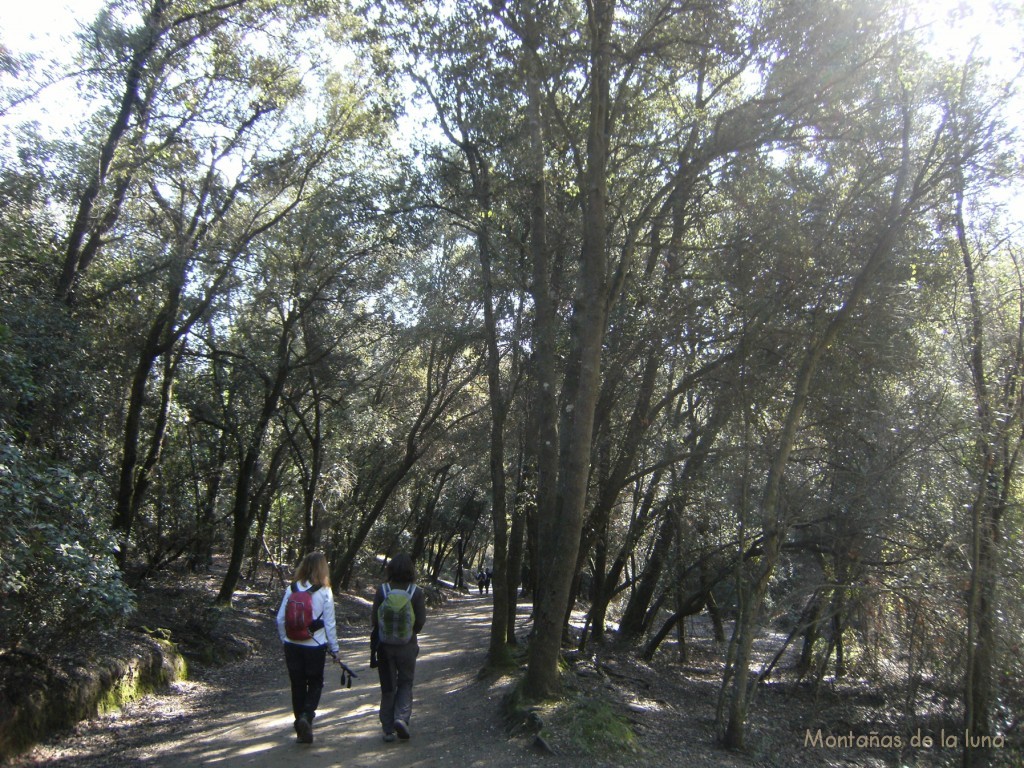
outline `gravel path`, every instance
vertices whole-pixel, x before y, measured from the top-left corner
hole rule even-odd
[[[318,712],[314,745],[295,744],[285,667],[271,619],[267,616],[261,653],[245,661],[204,673],[200,679],[178,683],[170,690],[128,706],[121,713],[81,723],[76,730],[17,759],[12,765],[96,768],[216,766],[227,768],[302,768],[382,766],[416,767],[443,766],[506,768],[533,764],[536,758],[521,744],[508,739],[500,719],[500,699],[508,682],[477,679],[485,660],[491,608],[488,596],[459,598],[428,616],[417,665],[411,741],[383,744],[377,713],[379,690],[375,670],[369,669],[367,634],[358,626],[339,627],[343,658],[359,676],[351,689],[340,688],[337,668],[328,662],[327,683]]]

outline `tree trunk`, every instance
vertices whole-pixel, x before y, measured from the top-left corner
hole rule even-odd
[[[796,670],[799,677],[803,677],[811,668],[813,661],[813,651],[814,645],[819,635],[819,628],[822,604],[817,592],[804,612],[803,621],[805,627],[801,651]]]
[[[423,403],[405,438],[405,452],[400,462],[385,478],[371,508],[362,518],[350,537],[345,551],[332,567],[332,582],[342,588],[348,587],[358,555],[372,527],[403,480],[420,458],[424,436],[440,421],[454,398],[480,371],[475,368],[454,381],[450,378],[456,355],[444,359],[444,353],[436,342],[432,341],[428,353],[426,377],[428,383]]]
[[[348,588],[358,554],[370,531],[394,493],[419,457],[414,450],[411,457],[408,453],[402,463],[392,472],[376,497],[374,504],[364,516],[343,554],[333,564],[331,577],[332,583],[343,589]]]
[[[164,18],[170,0],[154,0],[144,19],[145,33],[138,37],[139,45],[133,50],[125,77],[124,86],[117,112],[101,147],[97,164],[77,205],[75,216],[65,246],[64,260],[55,293],[57,300],[70,302],[77,282],[81,274],[95,257],[100,247],[103,235],[115,224],[129,183],[125,178],[118,182],[110,208],[101,216],[96,211],[98,196],[105,186],[115,154],[129,129],[132,115],[146,110],[141,94],[143,76],[166,29]]]
[[[119,562],[123,569],[127,560],[131,534],[134,523],[135,512],[139,507],[141,492],[137,475],[143,411],[146,403],[146,392],[152,367],[159,355],[159,339],[163,332],[162,325],[154,324],[137,364],[132,380],[125,422],[120,473],[112,527],[120,539]]]
[[[596,640],[603,636],[603,612],[610,597],[606,592],[614,589],[618,574],[611,579],[611,586],[607,586],[608,576],[606,572],[608,556],[607,538],[612,511],[622,491],[628,484],[628,475],[634,469],[643,439],[650,422],[651,403],[661,360],[660,351],[650,351],[645,361],[638,388],[637,396],[626,432],[613,465],[609,466],[611,460],[606,449],[602,449],[602,470],[596,500],[587,522],[577,561],[577,576],[573,586],[573,598],[577,595],[579,581],[591,549],[594,548],[594,563],[590,619],[601,613],[601,627],[593,634]],[[610,417],[605,413],[601,416],[605,420]],[[593,610],[597,606],[603,606],[597,611]]]
[[[618,638],[623,642],[631,642],[642,635],[645,628],[645,620],[671,546],[674,534],[674,518],[667,511],[656,536],[654,548],[639,580],[631,595],[619,624]]]
[[[601,355],[607,316],[607,225],[606,216],[611,36],[614,14],[614,0],[595,0],[588,8],[591,43],[590,111],[581,266],[573,312],[573,350],[565,390],[567,396],[559,470],[557,517],[544,565],[544,578],[536,595],[535,628],[524,686],[526,697],[537,701],[560,693],[561,687],[558,670],[562,633],[580,541],[589,475],[594,413],[600,389]]]
[[[992,712],[994,703],[995,633],[996,612],[995,589],[999,535],[999,513],[990,505],[985,505],[981,515],[976,515],[973,521],[972,573],[969,599],[968,666],[965,683],[965,744],[962,761],[965,768],[988,765],[992,755],[991,741],[993,736]]]
[[[277,369],[268,391],[239,465],[232,515],[232,545],[227,570],[216,600],[217,604],[230,604],[240,576],[245,553],[245,547],[254,518],[253,503],[253,485],[266,434],[272,419],[276,413],[290,369],[290,363],[292,327],[295,318],[291,317],[286,320],[279,339],[276,357]]]
[[[637,543],[645,531],[655,499],[655,495],[663,472],[658,470],[651,479],[640,503],[640,507],[633,516],[624,541],[613,563],[604,578],[604,584],[595,596],[595,601],[591,609],[591,632],[595,642],[602,642],[604,637],[607,611],[612,598],[617,594],[619,580],[624,572],[627,561],[634,551]],[[635,596],[635,590],[631,593]]]
[[[140,509],[149,474],[156,462],[158,454],[157,446],[162,442],[171,385],[173,366],[165,366],[162,399],[162,412],[157,418],[149,460],[141,471],[138,466],[143,414],[146,403],[146,392],[155,362],[162,354],[168,354],[175,343],[191,326],[175,329],[185,277],[187,259],[179,259],[168,284],[166,298],[150,325],[142,345],[130,388],[128,408],[125,421],[120,472],[112,527],[122,540],[119,559],[123,568],[128,555],[128,547],[136,513]]]
[[[645,661],[650,661],[663,641],[667,638],[673,628],[680,622],[684,621],[685,617],[698,613],[706,602],[706,595],[700,591],[686,596],[683,598],[677,595],[675,602],[677,609],[664,623],[660,629],[654,634],[643,648],[640,655]]]
[[[660,577],[661,572],[675,536],[675,526],[673,522],[673,511],[668,509],[656,536],[654,550],[630,597],[619,626],[619,638],[623,641],[637,638],[646,630],[646,616]],[[722,428],[728,419],[732,401],[732,394],[725,394],[716,401],[708,418],[693,445],[684,467],[672,484],[672,494],[681,494],[682,498],[676,502],[677,509],[674,513],[680,520],[686,505],[686,490],[702,470]],[[648,493],[655,492],[653,485]]]
[[[235,499],[232,511],[233,522],[230,557],[226,573],[216,600],[217,604],[229,604],[237,586],[244,558],[245,548],[254,518],[251,491],[258,459],[259,447],[250,447],[240,465],[235,490]]]
[[[714,596],[713,592],[709,592],[707,596],[706,607],[711,618],[713,626],[714,639],[718,643],[724,643],[726,640],[723,620],[720,609]]]
[[[520,503],[523,490],[522,485],[524,474],[521,467],[514,501],[512,522],[509,543],[507,593],[507,603],[506,607],[508,617],[506,623],[507,630],[506,643],[510,646],[515,646],[518,642],[515,632],[516,628],[517,612],[526,530],[526,512]]]
[[[314,401],[314,422],[308,436],[310,447],[310,467],[303,488],[303,553],[308,553],[318,549],[320,527],[316,507],[323,466],[322,408],[319,396],[314,387],[313,397]]]
[[[179,318],[184,292],[194,255],[208,232],[209,222],[201,223],[198,213],[189,219],[180,215],[174,215],[175,239],[171,246],[176,253],[169,272],[163,303],[153,319],[141,348],[132,381],[125,423],[121,465],[112,528],[119,533],[122,543],[119,556],[122,568],[127,557],[128,544],[136,515],[141,506],[152,470],[157,464],[166,426],[175,366],[171,364],[169,356],[165,366],[161,394],[161,405],[150,442],[151,448],[142,467],[138,466],[142,418],[146,400],[146,391],[154,364],[161,355],[170,355],[175,345],[188,334],[204,313],[230,270],[230,265],[245,249],[237,244],[232,257],[208,287],[202,300],[183,317]],[[197,213],[205,205],[211,185],[206,183],[196,204]],[[213,213],[213,219],[220,220],[232,205],[229,200]],[[214,176],[212,167],[207,175],[207,183]],[[72,288],[70,283],[67,287],[68,297]]]
[[[493,605],[488,656],[488,663],[493,666],[506,666],[512,662],[507,644],[509,611],[508,532],[508,518],[505,467],[505,425],[507,413],[506,399],[501,382],[501,365],[495,309],[492,269],[492,253],[487,218],[483,216],[477,232],[478,251],[481,268],[486,349],[486,363],[491,422],[489,452],[493,557],[492,568]],[[484,213],[491,209],[491,201],[489,171],[483,159],[466,144],[477,198]]]
[[[274,499],[280,487],[281,470],[284,460],[286,444],[282,442],[274,452],[265,480],[258,492],[254,516],[257,528],[251,542],[249,580],[254,579],[257,573],[265,541],[264,537]]]
[[[196,520],[196,533],[193,539],[192,548],[188,558],[188,569],[192,572],[208,572],[213,560],[213,543],[215,531],[215,514],[221,486],[224,476],[224,469],[227,459],[227,434],[222,430],[218,436],[217,448],[214,463],[210,470],[206,491],[201,500],[197,491]]]
[[[907,109],[902,116],[902,153],[884,222],[868,258],[854,278],[846,297],[819,337],[810,339],[804,358],[795,380],[787,414],[767,477],[760,510],[763,535],[763,554],[738,617],[735,632],[737,642],[734,668],[727,672],[733,681],[728,716],[723,742],[727,748],[743,749],[750,688],[749,674],[753,644],[758,628],[762,607],[789,525],[781,506],[781,487],[790,455],[794,447],[802,418],[809,401],[810,388],[823,356],[838,338],[852,315],[867,295],[877,272],[889,257],[903,228],[911,201],[904,198],[910,179],[910,139],[911,117]]]
[[[1019,432],[1020,402],[1016,393],[1020,386],[991,387],[986,369],[985,331],[984,326],[985,310],[979,293],[973,256],[968,241],[964,213],[964,177],[958,164],[955,182],[955,220],[958,244],[964,264],[970,310],[967,348],[978,422],[976,446],[978,471],[977,490],[971,507],[970,578],[967,606],[968,633],[967,642],[967,665],[964,684],[965,722],[965,742],[962,758],[963,768],[973,768],[988,765],[992,754],[994,692],[996,601],[1002,518],[1008,503],[1011,485],[1020,455],[1020,437],[1010,437]],[[1005,364],[1007,381],[1019,379],[1024,369],[1024,308],[1019,308],[1017,339],[1013,357]],[[1017,301],[1024,307],[1024,294]],[[993,394],[1002,388],[1001,396]]]

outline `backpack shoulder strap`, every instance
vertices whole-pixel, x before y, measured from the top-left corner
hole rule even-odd
[[[385,600],[390,593],[391,589],[390,584],[386,583],[382,583],[382,589]]]
[[[416,585],[414,584],[410,584],[406,591],[411,599],[412,598],[414,594],[416,589]]]

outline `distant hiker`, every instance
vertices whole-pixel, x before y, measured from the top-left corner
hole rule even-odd
[[[333,594],[330,586],[328,562],[322,552],[313,552],[306,555],[295,570],[292,583],[287,587],[277,614],[278,633],[283,644],[286,664],[291,685],[291,695],[298,743],[310,744],[313,740],[312,725],[323,689],[326,655],[329,651],[337,662],[338,645]]]
[[[486,581],[486,575],[481,567],[476,574],[476,579],[478,586],[479,594],[483,595]]]
[[[493,570],[489,568],[485,570],[484,578],[484,589],[485,593],[489,594],[492,580],[493,576]]]
[[[396,737],[409,740],[413,698],[412,694],[416,659],[419,651],[417,636],[423,627],[426,619],[424,592],[415,585],[416,576],[413,561],[407,553],[399,553],[387,565],[387,582],[378,587],[374,598],[371,618],[373,631],[377,639],[377,666],[381,687],[381,699],[379,717],[384,731],[383,740],[391,743]]]

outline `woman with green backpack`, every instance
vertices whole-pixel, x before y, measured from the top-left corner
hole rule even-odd
[[[424,592],[415,585],[416,576],[413,561],[407,553],[400,553],[391,559],[386,568],[387,582],[378,586],[373,603],[371,643],[376,644],[376,655],[381,688],[380,720],[384,731],[384,741],[391,742],[396,738],[409,739],[413,697],[412,693],[416,659],[419,651],[417,636],[425,624],[426,614]]]

